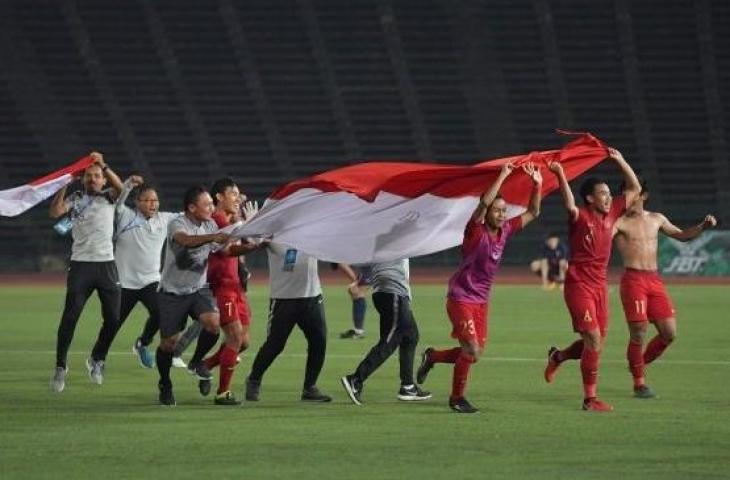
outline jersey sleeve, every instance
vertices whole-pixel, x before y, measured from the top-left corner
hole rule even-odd
[[[471,251],[476,243],[478,243],[479,238],[481,233],[482,224],[480,223],[472,216],[466,226],[464,232],[464,236],[462,244],[462,250],[467,251]]]

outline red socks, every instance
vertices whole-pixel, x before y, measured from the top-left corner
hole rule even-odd
[[[580,365],[582,375],[584,392],[585,398],[596,398],[598,372],[600,353],[587,347],[583,349]]]
[[[659,334],[651,340],[647,346],[645,351],[643,357],[644,364],[648,364],[660,356],[669,345],[670,342],[665,341]]]
[[[634,389],[643,386],[645,382],[644,373],[644,364],[643,347],[642,343],[635,343],[630,340],[627,347],[627,358],[630,370],[634,380]]]
[[[221,353],[225,347],[225,343],[223,343],[215,354],[208,358],[204,362],[206,367],[210,370],[216,367],[220,364],[220,359]]]
[[[220,370],[219,374],[220,376],[218,394],[225,392],[230,390],[230,385],[232,376],[235,369],[238,352],[230,347],[224,346],[219,350],[220,356]]]
[[[457,347],[452,349],[446,350],[435,350],[431,351],[428,358],[431,362],[436,363],[455,363],[461,351],[461,347]]]
[[[468,376],[469,370],[471,366],[476,360],[473,356],[465,352],[458,348],[459,352],[458,356],[456,359],[453,374],[451,399],[463,398]]]

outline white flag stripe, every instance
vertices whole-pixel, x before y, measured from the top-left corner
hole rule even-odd
[[[372,204],[346,192],[324,192],[306,187],[280,200],[268,200],[254,219],[234,232],[237,237],[273,235],[276,242],[296,248],[321,260],[354,264],[384,262],[430,254],[462,244],[464,228],[478,203],[478,197],[447,198],[426,194],[416,198],[406,198],[387,192],[381,192]],[[525,207],[509,204],[508,217],[513,217],[525,212]]]
[[[16,216],[31,208],[54,194],[64,186],[72,182],[74,177],[70,174],[66,174],[42,184],[34,185],[24,185],[22,186],[0,191],[0,215],[9,217]]]

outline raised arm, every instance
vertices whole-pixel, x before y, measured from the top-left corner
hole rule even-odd
[[[473,213],[472,218],[482,219],[486,213],[489,206],[496,198],[506,178],[511,174],[515,167],[514,163],[505,163],[502,167],[498,176],[494,183],[482,194],[479,205]]]
[[[631,167],[620,152],[613,148],[608,148],[609,158],[613,159],[621,171],[624,179],[624,194],[627,206],[631,205],[636,198],[641,194],[641,186],[640,181]]]
[[[104,160],[102,154],[98,152],[93,152],[89,155],[95,160],[94,163],[100,166],[105,177],[109,185],[112,189],[112,195],[114,199],[117,199],[125,186],[117,174],[111,170]]]
[[[55,194],[50,205],[49,210],[49,214],[51,218],[58,218],[67,213],[69,209],[65,202],[65,195],[67,190],[67,186],[64,186]]]
[[[528,174],[533,182],[533,187],[529,205],[527,211],[521,215],[521,223],[523,228],[532,221],[539,216],[541,203],[542,176],[539,168],[536,168],[533,163],[528,163],[522,167],[524,172]]]
[[[716,218],[712,215],[706,215],[702,222],[694,226],[685,229],[681,229],[669,221],[666,217],[662,215],[662,219],[663,221],[660,228],[663,234],[680,241],[685,242],[695,239],[706,229],[714,228],[717,224]]]
[[[550,171],[554,173],[558,179],[561,194],[564,206],[568,212],[572,221],[577,220],[579,211],[575,203],[575,199],[561,164],[558,162],[552,162],[549,166]]]

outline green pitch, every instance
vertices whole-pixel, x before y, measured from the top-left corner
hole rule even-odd
[[[434,393],[432,401],[416,404],[397,402],[397,362],[393,357],[366,383],[362,408],[351,405],[339,383],[339,377],[351,371],[377,338],[377,316],[369,305],[365,340],[340,340],[336,335],[349,326],[350,303],[343,286],[325,291],[330,342],[319,386],[336,400],[331,404],[303,404],[299,401],[305,349],[302,333],[295,330],[285,351],[263,379],[261,402],[236,408],[213,406],[212,397],[201,398],[192,379],[180,369],[173,372],[178,407],[166,409],[157,405],[156,371],[140,367],[130,348],[143,323],[143,310],[138,307],[123,328],[109,355],[104,386],[91,385],[83,365],[99,326],[97,301],[93,300],[82,317],[72,345],[67,390],[58,396],[49,392],[48,383],[54,363],[55,336],[64,290],[45,287],[0,287],[0,479],[18,478],[247,479],[447,478],[552,479],[706,479],[730,477],[730,349],[728,343],[730,300],[729,287],[669,287],[679,313],[679,339],[648,372],[648,381],[661,398],[654,400],[634,400],[624,356],[627,334],[613,287],[612,323],[601,370],[599,394],[616,408],[610,415],[582,412],[578,363],[566,364],[550,386],[541,379],[545,353],[550,344],[565,345],[574,338],[560,294],[529,287],[498,285],[494,292],[490,318],[490,338],[485,358],[473,368],[466,397],[483,410],[478,415],[457,415],[446,408],[452,368],[438,364],[424,387]],[[444,287],[420,285],[414,287],[414,308],[421,332],[420,352],[427,346],[450,346],[449,324],[444,315]],[[251,297],[255,317],[252,346],[235,373],[234,383],[237,396],[265,332],[267,288],[255,285]]]

